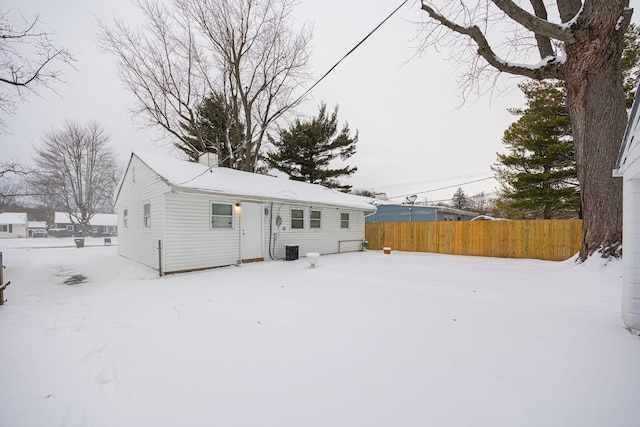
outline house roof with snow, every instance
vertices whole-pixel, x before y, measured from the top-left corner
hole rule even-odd
[[[250,199],[283,201],[289,203],[307,203],[346,207],[369,211],[376,211],[372,203],[374,199],[348,194],[316,184],[311,184],[279,177],[275,177],[220,167],[209,168],[202,164],[180,160],[176,158],[154,154],[136,152],[131,154],[139,159],[165,181],[170,186],[181,189],[199,191],[224,195],[245,197]]]
[[[95,214],[90,221],[90,225],[95,226],[117,226],[117,214]],[[54,217],[54,222],[57,224],[73,224],[77,222],[71,218],[68,213],[62,212],[55,212]]]
[[[46,229],[47,223],[46,225],[46,221],[29,221],[28,224],[29,228],[32,229]]]
[[[0,213],[0,224],[22,224],[26,225],[28,222],[26,213],[4,212],[6,213]]]
[[[455,214],[470,215],[478,215],[478,213],[476,212],[458,209],[447,206],[433,205],[416,203],[414,204],[401,203],[393,201],[375,199],[375,206],[388,206],[407,207],[411,207],[415,209],[424,209],[437,210],[443,212]]]
[[[622,142],[619,154],[613,174],[619,177],[624,174],[625,169],[640,158],[640,153],[638,153],[638,140],[640,137],[640,84],[636,91],[634,100],[631,111],[629,115],[629,119]]]

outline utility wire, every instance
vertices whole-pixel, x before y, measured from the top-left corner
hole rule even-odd
[[[345,59],[358,48],[389,19],[403,6],[409,1],[405,0],[395,9],[371,31],[358,43],[350,50],[337,62],[319,79],[300,96],[293,104],[294,105],[296,104],[305,97],[325,78]]]
[[[488,175],[493,175],[493,172],[486,172],[472,173],[468,174],[450,177],[436,178],[428,180],[417,181],[411,182],[402,183],[388,184],[377,186],[371,186],[377,190],[384,189],[389,189],[397,187],[404,187],[414,185],[418,185],[429,184],[439,182],[457,180],[459,179],[478,178]]]
[[[419,192],[414,192],[409,194],[391,197],[388,198],[391,199],[406,197],[413,195],[422,194],[451,188],[458,187],[462,186],[463,185],[484,181],[492,179],[496,179],[493,177],[487,177],[489,178],[485,178],[466,182],[448,186],[434,189],[427,190]]]

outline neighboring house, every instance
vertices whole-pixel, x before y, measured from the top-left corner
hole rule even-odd
[[[28,219],[26,213],[4,212],[6,213],[0,213],[0,238],[24,238],[28,236]]]
[[[49,230],[49,235],[56,237],[82,237],[82,226],[80,225],[66,213],[62,212],[55,212],[54,217],[54,223]],[[88,229],[89,236],[98,237],[117,235],[117,214],[95,214],[90,221],[89,231]]]
[[[629,328],[640,330],[640,104],[640,86],[636,93],[625,135],[623,139],[616,167],[613,171],[614,175],[623,178],[623,278],[622,301],[622,316],[625,323]]]
[[[35,231],[39,233],[45,233],[46,236],[46,230],[47,226],[46,221],[29,221],[28,224],[28,236],[32,238]]]
[[[82,237],[82,230],[81,226],[71,219],[67,213],[61,212],[55,212],[54,217],[54,222],[49,229],[49,235],[55,237]]]
[[[477,217],[478,213],[441,206],[430,206],[386,203],[378,200],[377,210],[374,214],[366,216],[366,222],[370,222],[374,223],[381,222],[422,222],[445,221],[467,221]]]
[[[118,216],[118,248],[120,255],[157,269],[167,273],[195,270],[267,259],[293,258],[296,249],[302,257],[307,251],[328,254],[363,249],[365,212],[376,211],[371,199],[347,194],[318,185],[219,167],[215,167],[217,157],[212,158],[212,166],[151,154],[133,153],[116,194],[116,208]]]
[[[90,226],[89,235],[96,237],[113,236],[117,235],[117,225],[118,221],[117,214],[95,214],[90,221]]]

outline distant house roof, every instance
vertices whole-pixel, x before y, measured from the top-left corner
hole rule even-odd
[[[90,221],[90,225],[95,226],[117,226],[117,214],[95,214]],[[54,222],[57,224],[72,224],[77,222],[69,217],[68,213],[62,212],[55,212],[54,217]]]
[[[640,84],[636,90],[635,97],[629,117],[629,119],[621,145],[619,154],[614,171],[613,172],[614,176],[622,176],[625,170],[629,164],[637,160],[640,154],[636,153],[631,154],[638,149],[638,140],[640,137]]]
[[[221,167],[209,168],[201,164],[160,155],[136,152],[131,155],[138,158],[171,186],[188,190],[194,190],[225,195],[237,196],[261,200],[267,199],[280,201],[330,205],[372,211],[376,209],[372,203],[374,199],[348,194],[319,185],[277,177],[268,176]]]
[[[394,206],[409,207],[421,209],[427,209],[436,210],[442,212],[471,216],[475,216],[479,214],[476,212],[458,209],[446,206],[419,204],[418,203],[411,205],[412,204],[401,203],[385,200],[375,200],[375,204],[378,206]]]
[[[45,229],[47,224],[46,225],[46,221],[29,221],[28,223],[28,227],[31,229],[36,229],[40,228]]]
[[[118,221],[117,220],[117,214],[95,214],[90,221],[90,225],[95,226],[117,226]]]
[[[27,214],[25,213],[6,212],[4,213],[0,213],[0,224],[27,224]]]

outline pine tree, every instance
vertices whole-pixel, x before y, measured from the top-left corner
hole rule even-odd
[[[230,106],[223,94],[215,92],[203,99],[196,109],[196,117],[191,119],[189,123],[181,123],[184,133],[175,146],[186,154],[193,161],[197,161],[198,155],[203,152],[205,148],[213,147],[217,150],[220,166],[237,169],[241,169],[240,159],[237,153],[244,137],[242,126],[234,122]]]
[[[570,215],[581,214],[581,206],[571,125],[566,104],[566,88],[562,82],[534,82],[519,85],[527,100],[527,107],[523,109],[514,109],[510,110],[514,115],[521,116],[519,120],[511,125],[504,135],[503,142],[509,149],[509,155],[498,155],[499,164],[493,166],[502,187],[495,208],[497,213],[508,217],[521,218],[552,218]],[[640,75],[640,29],[632,23],[625,34],[622,58],[622,73],[627,107],[631,107]]]
[[[459,187],[452,197],[451,202],[451,207],[456,209],[465,210],[469,208],[470,203],[468,198],[462,188]]]
[[[346,160],[356,152],[356,145],[358,138],[358,132],[351,138],[349,126],[346,122],[338,134],[338,106],[329,117],[326,110],[326,104],[322,103],[317,116],[308,121],[296,120],[289,129],[280,130],[278,140],[269,138],[275,150],[267,155],[267,161],[270,166],[287,174],[291,179],[318,184],[348,192],[352,187],[340,184],[336,178],[352,175],[358,168],[346,166],[336,169],[330,169],[331,162],[336,159]]]
[[[570,119],[565,106],[565,91],[561,83],[555,83],[534,81],[519,85],[527,100],[525,109],[512,109],[511,113],[521,117],[504,132],[503,143],[509,150],[508,154],[498,154],[499,164],[493,166],[502,187],[496,206],[497,210],[509,218],[538,218],[547,219],[564,216],[568,213],[576,213],[580,211],[580,201]]]

